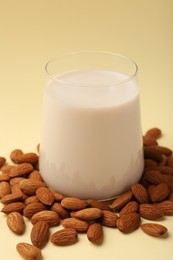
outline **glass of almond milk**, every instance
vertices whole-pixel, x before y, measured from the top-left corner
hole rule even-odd
[[[48,81],[44,90],[43,107],[43,115],[40,148],[40,158],[39,165],[42,176],[47,185],[53,189],[67,196],[79,197],[84,199],[91,198],[102,200],[107,200],[115,197],[129,189],[132,184],[138,182],[142,174],[144,165],[140,112],[139,93],[136,79],[137,73],[137,65],[130,59],[121,55],[114,53],[98,51],[85,51],[66,54],[56,59],[49,61],[46,65],[46,70],[48,77]]]

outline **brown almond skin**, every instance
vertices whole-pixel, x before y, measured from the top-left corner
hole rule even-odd
[[[73,244],[77,241],[78,237],[78,235],[75,229],[69,228],[64,228],[66,229],[62,229],[58,231],[57,231],[51,235],[50,241],[55,244],[57,245],[64,246]]]
[[[100,223],[105,226],[115,228],[117,227],[117,221],[119,217],[113,212],[105,210],[102,210],[102,215],[100,219],[99,218],[99,223]]]
[[[156,206],[157,205],[151,204],[149,204],[145,203],[147,204],[140,204],[139,208],[139,212],[141,216],[142,217],[149,220],[156,220],[162,218],[164,215],[163,211]]]
[[[33,245],[32,245],[28,243],[27,243],[22,242],[17,244],[16,248],[18,252],[24,259],[29,260],[41,260],[42,256],[41,250]]]
[[[161,210],[165,216],[173,216],[173,201],[168,200],[164,200],[166,201],[163,201],[157,204],[157,209],[158,207],[160,211]]]
[[[12,194],[8,194],[2,197],[1,202],[1,203],[6,204],[14,202],[21,201],[23,197],[23,194],[21,193],[10,193]]]
[[[0,183],[0,198],[1,198],[6,195],[9,194],[10,194],[11,190],[10,185],[8,182],[4,181],[3,181],[1,182]]]
[[[46,244],[49,238],[49,226],[48,222],[44,221],[38,221],[32,228],[30,235],[31,241],[33,245],[39,248],[43,248]]]
[[[124,193],[114,200],[110,206],[110,208],[114,211],[119,210],[126,204],[131,200],[133,195],[131,191],[127,192]]]
[[[14,163],[18,163],[18,157],[23,154],[23,151],[20,149],[14,149],[10,154],[10,158]]]
[[[33,172],[33,166],[29,163],[23,163],[19,165],[18,165],[11,169],[9,175],[11,178],[14,177],[19,177],[27,174],[31,172],[32,170]]]
[[[137,213],[139,208],[139,206],[138,202],[134,201],[131,201],[129,202],[123,207],[119,213],[119,216],[121,216],[125,214],[132,213]]]
[[[63,207],[69,210],[80,210],[86,208],[88,205],[89,204],[85,201],[79,198],[71,197],[67,197],[63,199],[62,198],[61,204]]]
[[[60,218],[59,220],[59,216],[56,212],[48,210],[44,210],[39,212],[38,212],[34,214],[31,218],[31,222],[32,224],[36,224],[39,221],[44,221],[48,222],[48,223],[50,227],[57,226],[59,224]]]
[[[162,174],[173,175],[173,168],[169,167],[170,166],[161,165],[157,167],[159,168],[158,169]]]
[[[167,161],[167,166],[171,167],[172,169],[173,167],[173,157],[169,157]]]
[[[102,210],[101,210],[97,208],[86,208],[75,212],[71,212],[70,215],[73,217],[83,220],[89,221],[97,219],[101,217],[102,215]]]
[[[44,186],[45,188],[46,184],[44,182],[28,179],[24,179],[26,180],[22,180],[19,185],[19,187],[24,194],[25,192],[25,194],[30,196],[31,195],[35,195],[36,191],[39,187],[43,187]]]
[[[70,214],[68,210],[64,209],[60,203],[56,202],[51,206],[50,210],[51,209],[53,211],[57,212],[59,215],[61,219],[69,218],[70,216]]]
[[[132,232],[138,228],[140,224],[140,215],[137,213],[130,213],[120,216],[118,220],[117,221],[117,227],[120,231],[124,233],[128,233]]]
[[[0,168],[5,164],[6,160],[6,158],[1,156],[0,157]]]
[[[67,218],[61,221],[62,226],[65,228],[72,228],[76,230],[76,232],[85,232],[87,231],[89,227],[89,223],[86,221],[78,219],[71,217],[72,218]]]
[[[150,136],[143,136],[143,145],[146,146],[158,145],[157,141],[152,137]]]
[[[157,170],[148,170],[148,171],[144,173],[144,180],[148,181],[149,183],[154,184],[156,185],[161,183],[166,182],[165,176],[162,174]]]
[[[30,219],[32,216],[38,212],[40,212],[47,209],[46,205],[45,205],[40,202],[32,202],[34,203],[30,203],[26,205],[23,211],[23,215],[28,218]]]
[[[16,162],[19,164],[24,163],[29,163],[33,165],[37,163],[38,161],[38,155],[35,153],[31,152],[29,153],[24,153],[20,155],[16,158]]]
[[[165,200],[168,196],[170,192],[169,193],[169,188],[167,184],[165,183],[161,183],[157,185],[153,188],[152,189],[151,191],[150,189],[150,198],[153,203],[161,202],[161,201]]]
[[[88,240],[94,244],[98,244],[97,245],[102,243],[103,239],[103,228],[101,224],[99,223],[94,223],[90,225],[87,231],[87,236]]]
[[[12,212],[16,211],[20,213],[22,213],[24,208],[25,208],[25,204],[22,202],[14,202],[10,203],[4,206],[1,210],[1,212],[6,213],[4,214],[8,214]]]
[[[162,134],[161,129],[157,128],[158,127],[154,127],[150,129],[145,133],[145,136],[147,136],[151,137],[155,139],[158,139],[161,135]]]
[[[146,224],[141,224],[141,228],[146,234],[156,237],[163,237],[167,232],[168,231],[166,227],[160,224],[154,223],[144,223]]]
[[[138,183],[137,183],[133,185],[132,185],[131,189],[134,196],[139,203],[148,203],[149,201],[149,199],[148,194],[146,189],[142,184]]]
[[[157,162],[160,162],[162,159],[162,153],[153,146],[152,147],[150,146],[144,146],[144,159],[151,159]]]
[[[36,195],[41,202],[46,205],[50,206],[52,205],[54,201],[54,197],[52,193],[49,189],[50,188],[45,187],[41,187],[36,190]]]
[[[6,222],[7,220],[7,224],[10,229],[10,230],[19,235],[23,234],[25,230],[25,224],[23,216],[18,212],[11,212],[7,217]]]
[[[93,199],[88,199],[87,202],[90,207],[93,207],[98,208],[102,210],[106,210],[111,211],[110,207],[109,207],[108,203],[104,202],[105,201],[100,201]]]

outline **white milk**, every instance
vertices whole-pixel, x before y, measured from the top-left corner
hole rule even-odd
[[[119,84],[111,86],[112,82],[117,83],[123,80],[127,81],[127,76],[113,71],[88,70],[72,72],[57,77],[61,81],[50,80],[45,90],[44,97],[43,124],[42,129],[40,159],[40,170],[45,182],[55,190],[68,196],[75,196],[83,198],[108,199],[114,197],[122,192],[127,190],[131,185],[139,180],[141,176],[143,167],[142,136],[140,118],[139,97],[136,82],[132,80]],[[67,81],[65,85],[63,81]]]

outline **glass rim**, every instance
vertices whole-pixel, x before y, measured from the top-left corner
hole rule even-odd
[[[93,87],[111,87],[126,83],[133,79],[136,75],[138,71],[138,67],[135,61],[131,59],[126,56],[115,52],[105,51],[74,51],[76,52],[71,52],[63,54],[55,58],[48,60],[48,61],[45,66],[45,70],[50,79],[54,80],[62,84],[67,85],[78,87],[91,87],[93,86],[88,86],[87,84],[77,83],[75,83],[71,81],[61,79],[57,77],[49,71],[49,65],[53,63],[54,62],[66,57],[71,56],[83,54],[100,54],[114,56],[121,58],[125,60],[134,67],[133,71],[134,72],[127,76],[128,77],[124,80],[120,80],[119,82],[115,82],[110,84],[94,86]]]

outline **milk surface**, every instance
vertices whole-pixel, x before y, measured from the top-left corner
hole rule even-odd
[[[53,79],[49,81],[45,89],[44,96],[43,124],[42,128],[40,156],[40,171],[46,183],[54,189],[68,196],[74,196],[84,198],[106,199],[114,197],[127,190],[131,185],[139,180],[141,176],[143,168],[142,136],[140,119],[139,96],[136,82],[133,80],[127,81],[127,75],[112,71],[86,70],[88,71],[73,71],[66,74],[57,76],[58,81]]]

